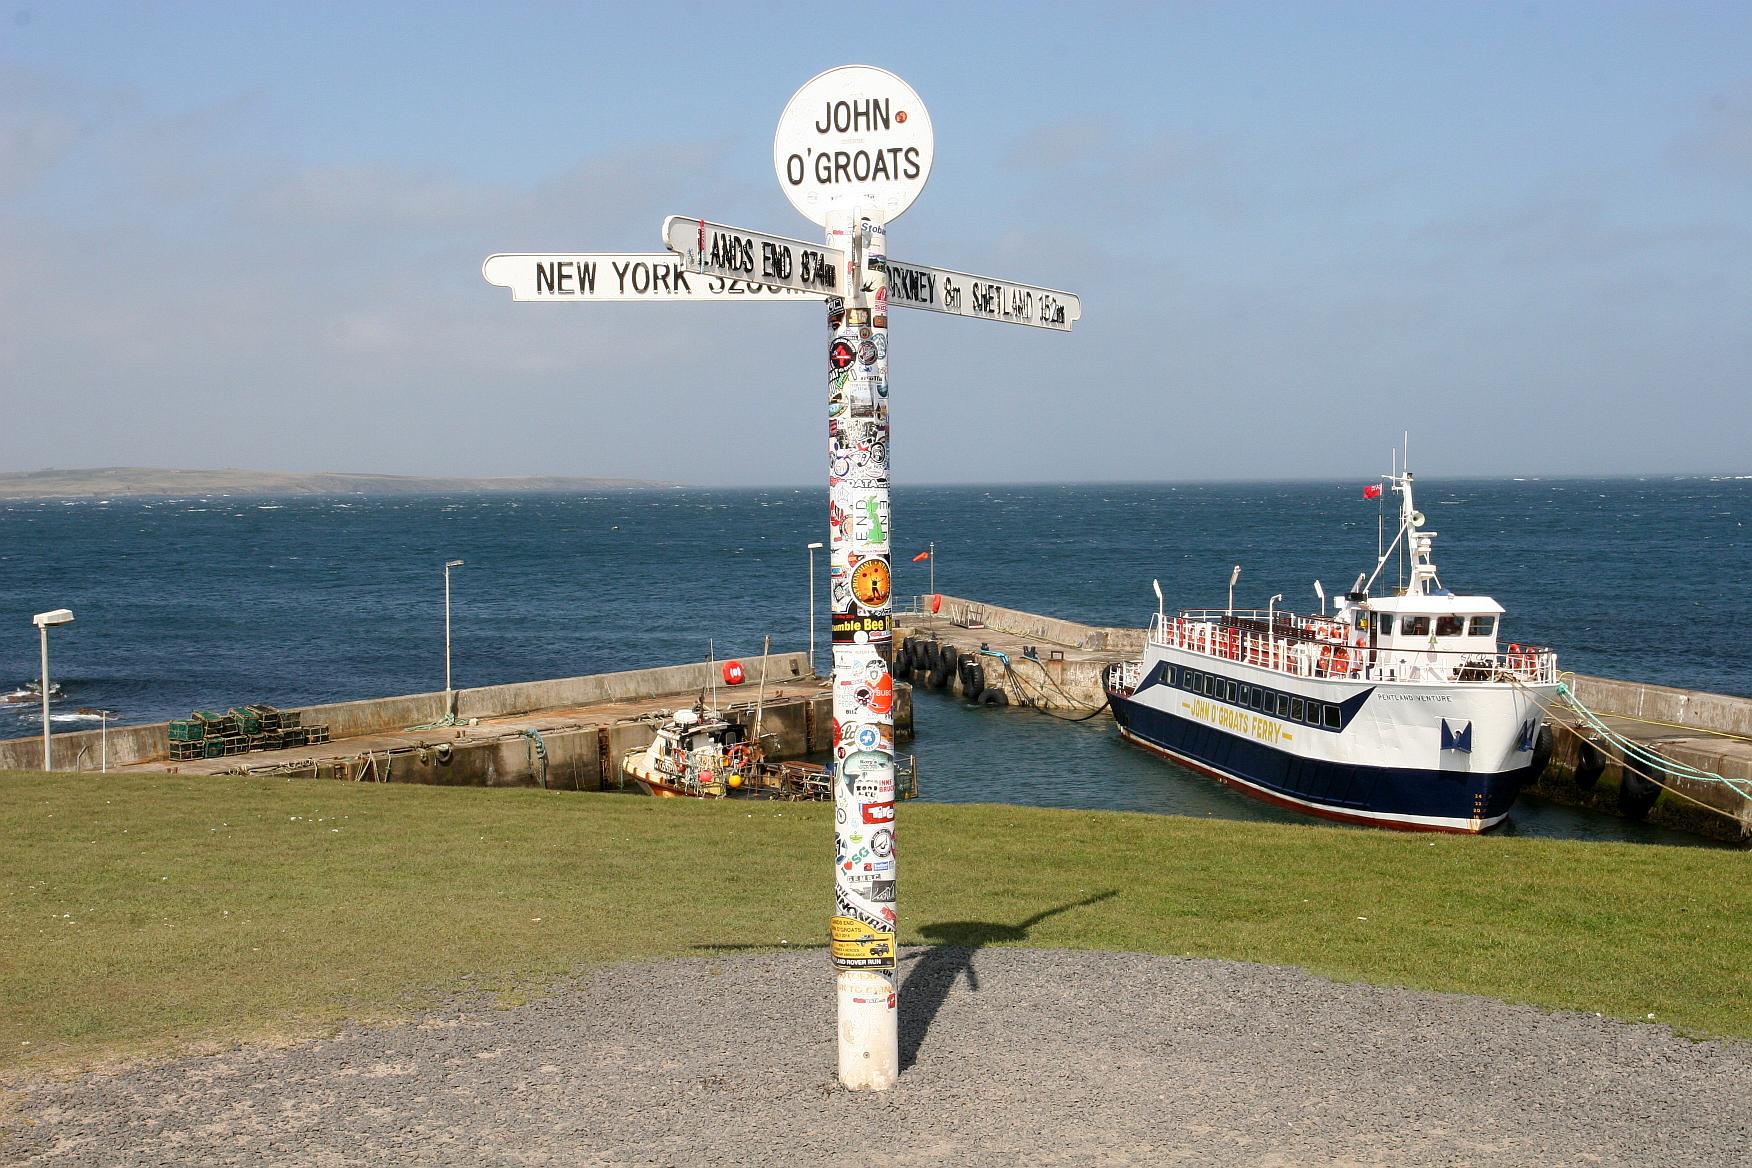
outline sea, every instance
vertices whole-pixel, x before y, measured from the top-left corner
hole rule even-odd
[[[444,562],[465,561],[450,572],[452,670],[457,688],[751,655],[808,648],[812,565],[818,662],[828,670],[825,554],[806,545],[827,539],[826,485],[759,489],[658,488],[533,494],[148,498],[0,501],[0,631],[0,737],[40,734],[40,709],[18,690],[40,673],[33,613],[68,607],[76,620],[49,631],[54,730],[157,721],[258,701],[286,708],[444,688]],[[1151,581],[1159,581],[1169,608],[1223,606],[1236,565],[1235,605],[1317,612],[1316,580],[1334,597],[1375,568],[1382,530],[1391,539],[1396,500],[1364,500],[1361,482],[1295,482],[896,487],[891,495],[897,603],[936,591],[1093,624],[1143,626],[1156,607]],[[1502,640],[1556,648],[1561,669],[1752,697],[1752,644],[1738,621],[1752,569],[1752,476],[1418,481],[1417,496],[1444,585],[1492,596],[1506,607]],[[917,694],[913,745],[925,798],[1300,822],[1120,742],[1107,716],[1074,725],[1030,711],[981,709],[934,693]],[[1688,843],[1688,837],[1524,798],[1506,828],[1511,833]],[[1390,559],[1374,591],[1398,579]]]

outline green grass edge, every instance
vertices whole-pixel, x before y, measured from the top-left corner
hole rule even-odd
[[[159,775],[55,775],[0,773],[0,871],[8,908],[0,925],[0,1071],[60,1070],[235,1041],[310,1037],[347,1020],[395,1019],[462,993],[515,1001],[611,962],[824,944],[831,899],[832,808],[817,805],[653,800],[623,795]],[[899,815],[902,944],[1002,944],[1206,957],[1300,967],[1339,980],[1461,993],[1668,1025],[1696,1037],[1752,1038],[1752,957],[1744,851],[1504,837],[1457,837],[1009,806],[909,803]]]

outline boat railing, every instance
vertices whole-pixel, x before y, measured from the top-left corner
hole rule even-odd
[[[1357,645],[1355,628],[1338,621],[1257,610],[1188,610],[1173,618],[1151,618],[1150,642],[1294,676],[1434,684],[1477,682],[1555,684],[1557,677],[1556,653],[1546,648],[1513,646],[1503,653]]]
[[[1105,681],[1109,688],[1128,694],[1135,692],[1142,679],[1142,662],[1134,659],[1112,663],[1108,668],[1108,675]]]

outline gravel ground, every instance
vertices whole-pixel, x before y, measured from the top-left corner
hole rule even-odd
[[[1126,954],[940,947],[906,952],[901,1012],[902,1079],[886,1094],[854,1095],[836,1086],[832,975],[820,951],[617,966],[557,995],[509,1011],[461,1007],[292,1047],[250,1047],[112,1074],[13,1082],[1,1161],[24,1164],[569,1165],[1129,1164],[1264,1165],[1720,1165],[1752,1163],[1752,1044],[1687,1041],[1666,1030],[1467,997],[1333,983],[1294,969]]]

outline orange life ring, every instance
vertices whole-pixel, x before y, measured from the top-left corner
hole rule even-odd
[[[1347,648],[1341,645],[1334,648],[1332,652],[1332,667],[1335,673],[1343,675],[1348,675],[1350,671],[1350,655]]]
[[[727,752],[727,761],[732,768],[740,768],[748,762],[750,755],[749,749],[745,744],[737,743],[730,746]]]

